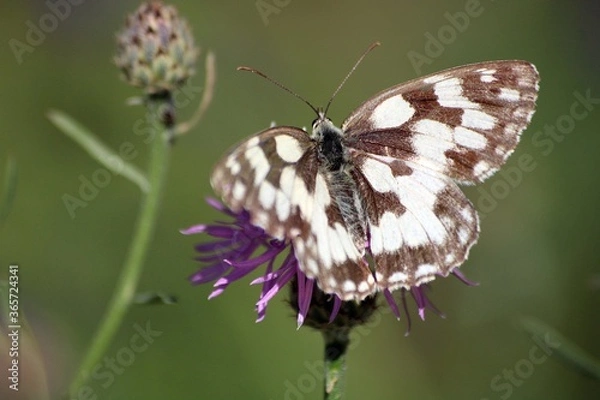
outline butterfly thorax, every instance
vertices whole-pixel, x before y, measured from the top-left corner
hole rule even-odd
[[[338,128],[328,119],[322,116],[313,123],[313,129],[312,138],[317,142],[319,159],[329,172],[341,171],[345,165],[346,157],[343,142],[343,132]]]
[[[337,205],[345,226],[357,249],[363,252],[366,244],[366,220],[362,204],[358,194],[356,184],[351,175],[352,164],[348,160],[347,150],[344,144],[343,131],[323,115],[318,118],[313,124],[312,139],[316,144],[317,152],[321,170],[327,178],[331,197]]]

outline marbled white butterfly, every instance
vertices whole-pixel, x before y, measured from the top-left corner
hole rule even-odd
[[[531,121],[538,92],[539,75],[534,66],[526,61],[492,61],[456,67],[386,89],[360,105],[338,128],[326,117],[326,112],[311,106],[318,116],[312,125],[312,134],[292,126],[277,126],[258,133],[234,148],[216,165],[210,183],[228,207],[235,211],[248,210],[252,223],[276,238],[291,242],[301,270],[326,293],[334,293],[343,300],[360,300],[378,291],[414,287],[433,280],[436,275],[446,276],[465,261],[479,234],[479,220],[476,210],[457,185],[480,183],[497,171],[515,149],[521,133]]]

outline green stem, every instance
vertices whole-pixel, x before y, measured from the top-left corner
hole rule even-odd
[[[75,378],[69,388],[69,394],[75,399],[80,389],[88,379],[92,370],[100,362],[101,358],[106,352],[132,302],[141,273],[146,253],[153,234],[158,213],[160,200],[163,189],[168,168],[169,152],[168,132],[161,121],[161,107],[164,103],[164,98],[162,101],[156,100],[149,100],[148,111],[154,132],[148,174],[150,189],[143,196],[133,238],[121,274],[109,305]]]
[[[346,358],[349,341],[349,330],[327,330],[322,332],[325,342],[325,374],[324,399],[329,400],[339,400],[343,398],[345,384],[346,362]]]

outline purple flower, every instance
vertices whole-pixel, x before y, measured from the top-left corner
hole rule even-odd
[[[234,220],[227,222],[219,222],[209,225],[196,225],[181,231],[185,235],[203,233],[213,237],[214,241],[197,245],[195,250],[200,254],[195,260],[207,265],[189,277],[192,284],[202,284],[215,281],[209,299],[219,296],[232,283],[246,276],[260,267],[265,266],[262,276],[252,281],[252,285],[263,285],[256,307],[258,316],[257,323],[265,318],[268,303],[282,288],[292,281],[294,298],[292,302],[298,312],[297,319],[298,327],[304,323],[311,310],[311,302],[323,303],[322,299],[327,296],[328,323],[333,322],[340,311],[344,312],[348,307],[343,307],[343,302],[336,294],[324,295],[316,285],[314,280],[307,277],[300,269],[290,242],[278,240],[271,237],[262,229],[250,223],[250,215],[246,210],[236,214],[215,199],[207,199],[208,204]],[[424,320],[425,310],[429,309],[443,317],[442,313],[433,305],[426,295],[427,285],[400,290],[403,309],[408,320],[408,331],[411,323],[406,302],[407,293],[413,298],[417,306],[420,318]],[[400,309],[390,291],[386,289],[383,293],[386,300],[397,319],[400,319]],[[463,282],[469,285],[476,285],[464,277],[456,267],[452,273]],[[280,265],[275,265],[276,258],[281,254],[288,252]]]

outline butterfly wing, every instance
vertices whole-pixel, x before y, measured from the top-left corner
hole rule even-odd
[[[349,232],[333,192],[330,177],[319,168],[319,162],[315,144],[303,130],[291,127],[276,127],[258,134],[236,147],[219,162],[212,173],[211,184],[227,206],[235,212],[247,210],[253,224],[263,229],[272,237],[291,241],[300,269],[310,278],[315,278],[320,288],[327,293],[335,293],[343,300],[362,299],[375,291],[375,281],[364,259],[366,239],[356,237]]]
[[[376,95],[356,109],[341,126],[347,137],[348,145],[372,153],[412,161],[422,166],[446,175],[463,184],[471,184],[483,181],[497,170],[515,149],[521,133],[529,123],[534,112],[539,84],[539,76],[534,66],[526,61],[495,61],[462,66],[444,71],[392,87]]]
[[[379,289],[409,288],[434,279],[436,274],[446,275],[466,260],[469,250],[478,238],[479,226],[477,212],[455,183],[471,184],[483,181],[497,170],[514,150],[520,135],[530,121],[535,108],[539,78],[534,65],[521,61],[499,61],[464,66],[448,70],[393,87],[378,94],[360,106],[344,123],[342,128],[354,168],[353,174],[359,188],[367,216],[371,250],[374,260]]]
[[[378,288],[394,290],[401,287],[408,288],[433,280],[436,274],[448,275],[452,269],[466,261],[469,250],[476,242],[479,231],[478,216],[473,206],[454,182],[448,177],[409,161],[402,161],[391,157],[375,155],[352,149],[351,153],[355,164],[353,174],[364,202],[368,223],[370,251],[375,263],[375,274]]]

